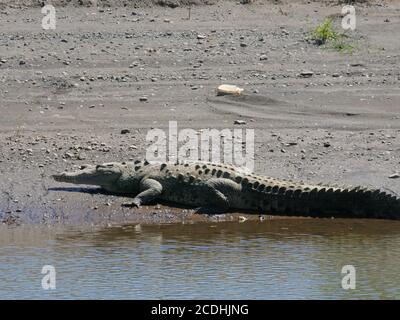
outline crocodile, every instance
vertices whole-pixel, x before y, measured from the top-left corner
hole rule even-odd
[[[56,181],[76,184],[95,185],[111,193],[128,195],[133,197],[132,206],[137,207],[153,203],[157,200],[193,207],[216,209],[223,211],[236,210],[263,214],[320,217],[342,217],[396,219],[400,218],[400,198],[380,190],[366,187],[343,187],[327,184],[314,184],[267,177],[246,172],[241,168],[230,165],[205,162],[181,162],[151,163],[145,159],[129,162],[112,162],[96,165],[84,165],[79,170],[72,172],[63,172],[52,176]]]

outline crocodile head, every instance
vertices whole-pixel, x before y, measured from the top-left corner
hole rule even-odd
[[[109,186],[116,182],[120,178],[123,173],[124,165],[120,163],[114,163],[112,162],[99,165],[87,165],[81,166],[80,170],[72,172],[62,172],[62,173],[53,175],[54,179],[59,182],[64,182],[76,184],[82,184],[102,186]]]

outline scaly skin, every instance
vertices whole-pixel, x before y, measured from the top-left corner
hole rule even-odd
[[[250,211],[266,214],[323,217],[342,217],[400,219],[400,199],[377,189],[358,187],[340,187],[275,179],[252,174],[246,174],[242,169],[229,165],[199,162],[151,164],[146,161],[134,161],[136,162],[108,163],[96,166],[89,165],[76,172],[58,174],[53,176],[55,180],[68,183],[97,185],[108,191],[119,194],[134,195],[133,205],[138,207],[158,199],[195,207],[205,207]]]

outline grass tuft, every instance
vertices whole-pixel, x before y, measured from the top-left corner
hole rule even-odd
[[[331,40],[336,40],[339,36],[339,34],[334,30],[332,20],[331,18],[327,18],[322,24],[318,25],[312,33],[311,35],[311,39],[315,41],[317,45],[322,45]]]
[[[312,40],[316,45],[320,46],[325,45],[326,47],[330,47],[342,53],[353,53],[354,46],[347,41],[347,37],[343,34],[336,31],[333,25],[333,20],[330,18],[326,18],[323,23],[319,25],[311,32],[307,38],[307,40]]]

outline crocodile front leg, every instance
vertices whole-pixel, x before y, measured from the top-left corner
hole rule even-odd
[[[133,199],[132,203],[126,204],[124,204],[124,206],[128,206],[140,208],[139,207],[144,204],[147,204],[154,200],[162,193],[163,189],[161,184],[157,181],[153,179],[143,179],[140,183],[140,190],[141,192]]]

